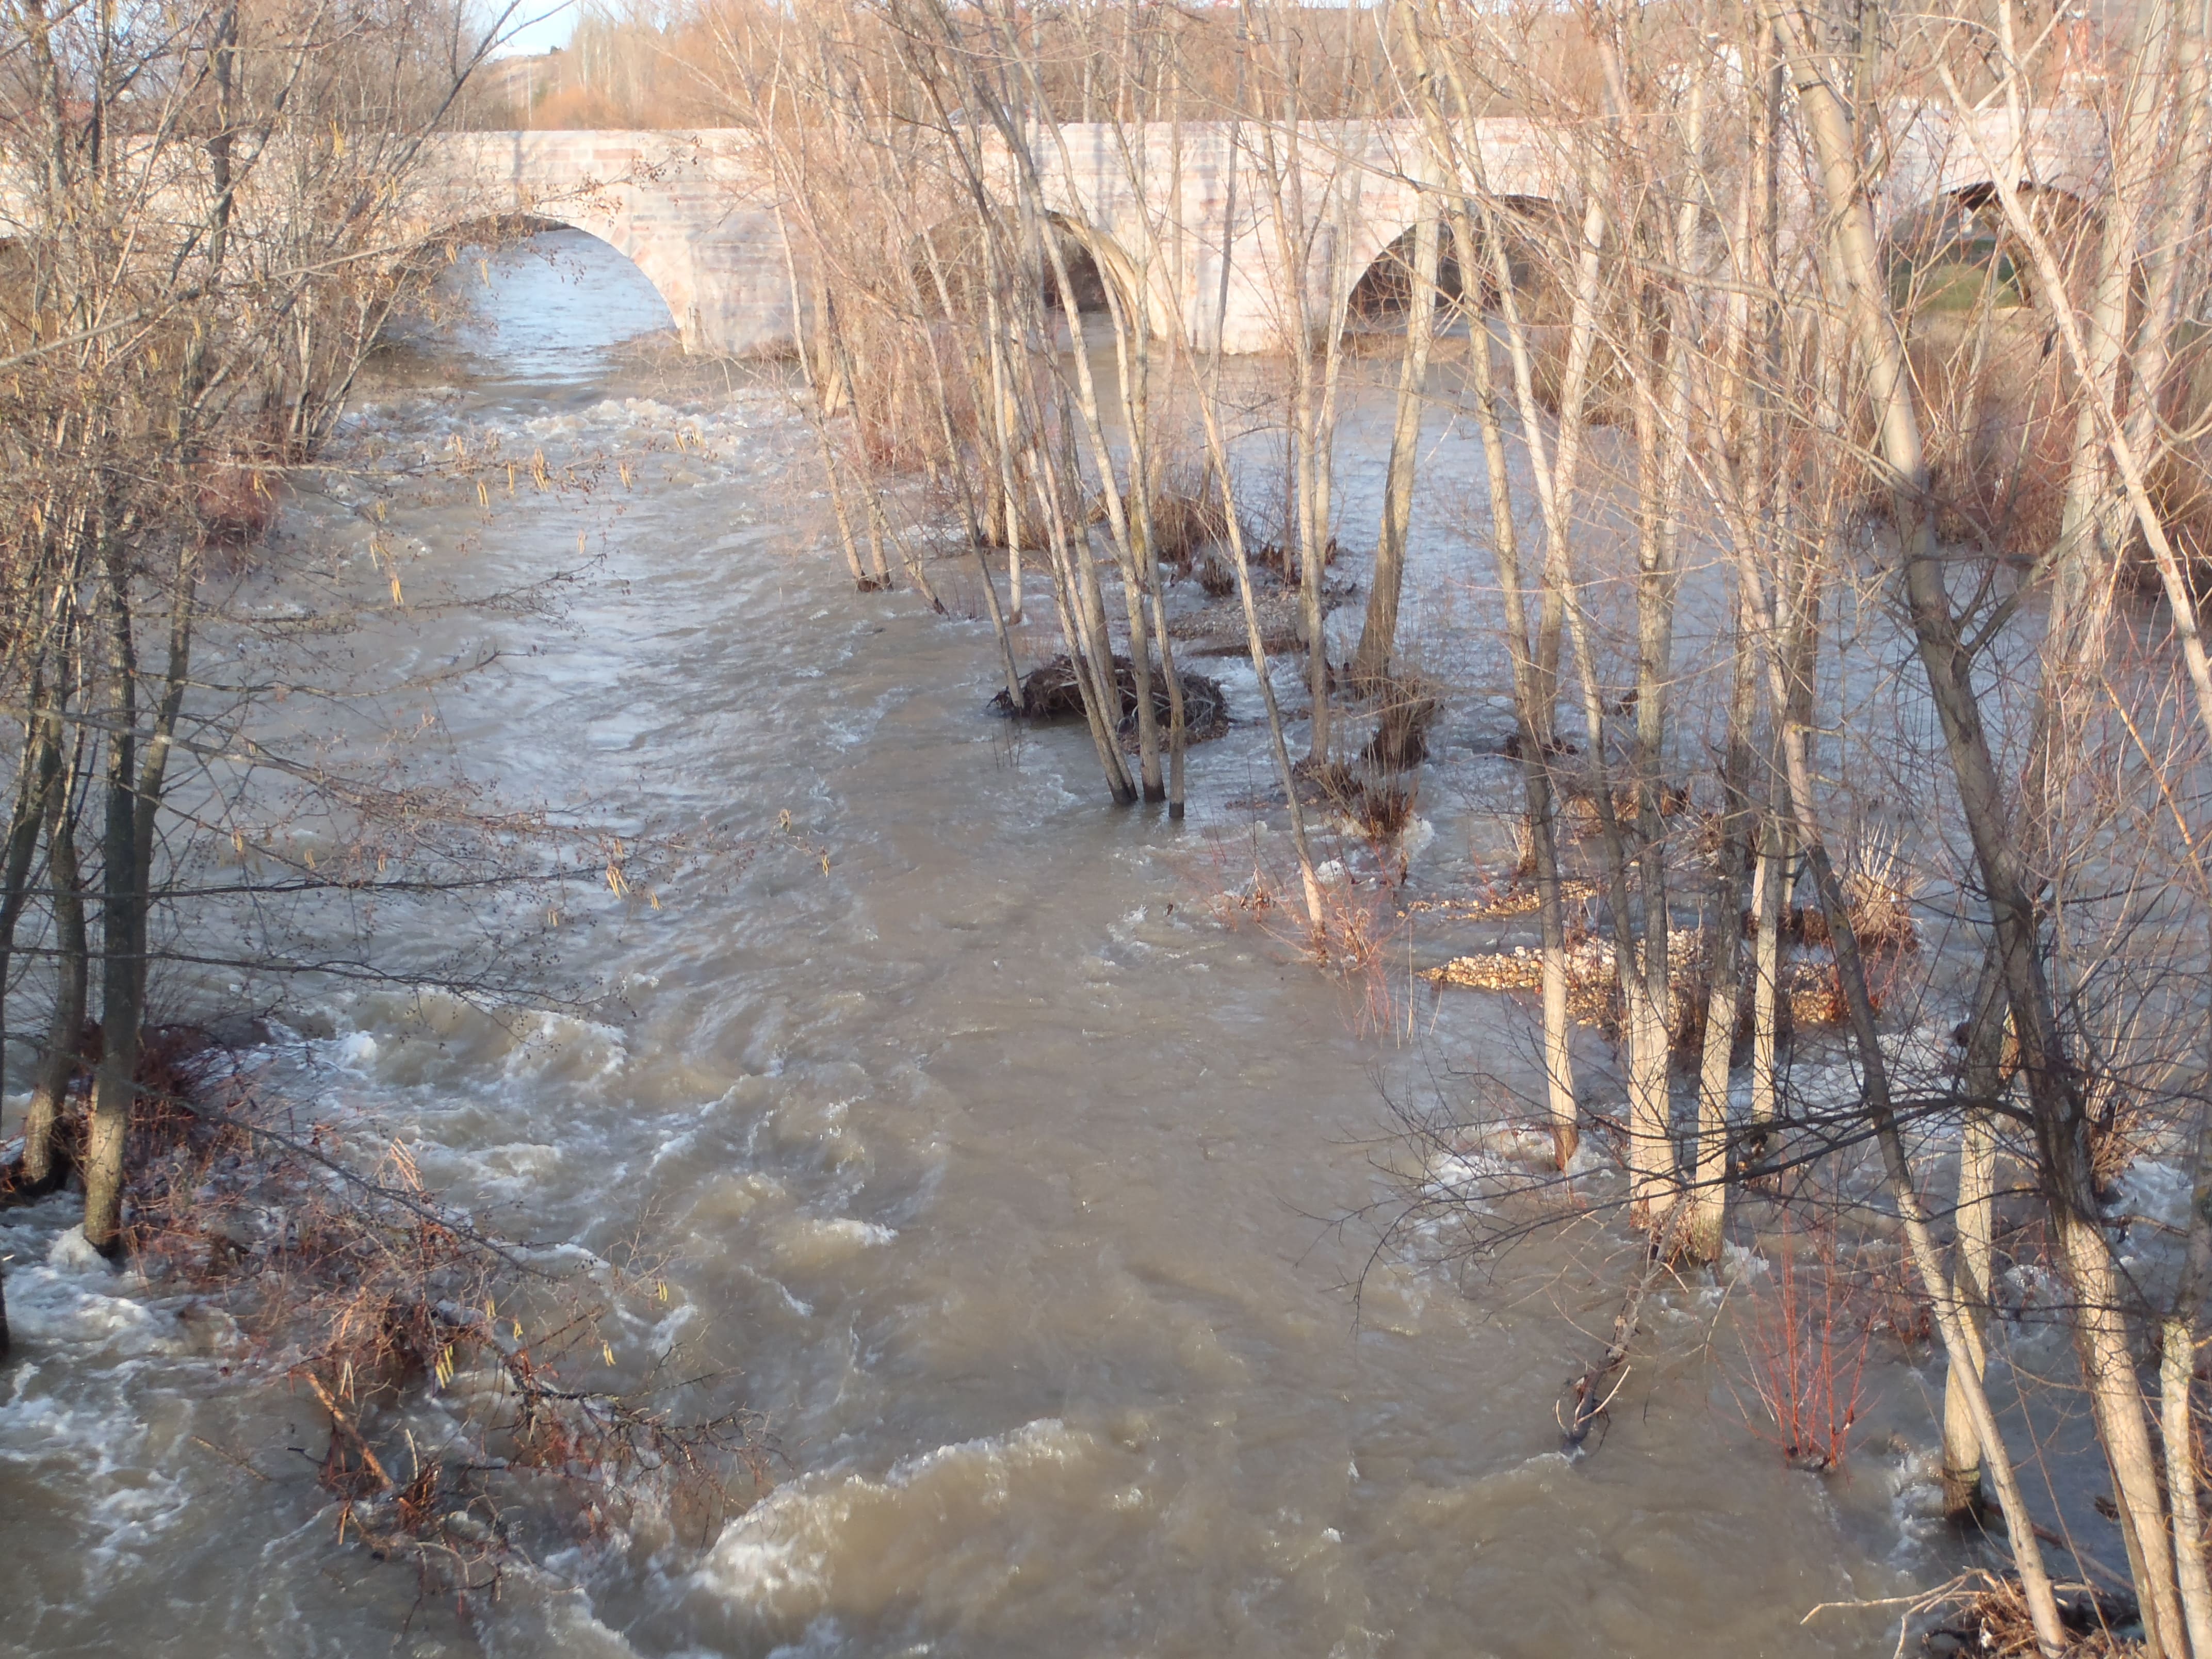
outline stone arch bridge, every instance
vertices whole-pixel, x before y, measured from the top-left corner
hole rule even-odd
[[[1258,159],[1269,142],[1285,164],[1286,135],[1249,129],[1237,139],[1219,124],[1148,127],[1133,146],[1107,126],[1070,125],[1037,144],[1047,206],[1109,275],[1149,248],[1155,257],[1155,320],[1203,347],[1212,344],[1217,315],[1225,350],[1264,351],[1282,340],[1290,292],[1283,247],[1307,250],[1304,279],[1310,317],[1339,314],[1366,269],[1424,215],[1422,178],[1431,167],[1416,123],[1310,123],[1298,131],[1296,171],[1316,223],[1280,227]],[[605,240],[633,260],[664,297],[689,349],[732,355],[775,350],[796,343],[794,275],[769,170],[745,131],[466,132],[446,137],[417,210],[426,234],[485,215],[527,214],[573,226]],[[1896,118],[1875,205],[1885,228],[1922,204],[1989,180],[1988,156],[2011,154],[2014,133],[2003,110],[1975,118],[1973,131],[1948,111],[1923,106]],[[1480,120],[1472,137],[1494,195],[1564,203],[1577,195],[1562,136],[1522,118]],[[2054,108],[2027,114],[2023,182],[2086,198],[2100,189],[2106,159],[2102,128],[2091,111]],[[1220,310],[1224,253],[1229,299]]]

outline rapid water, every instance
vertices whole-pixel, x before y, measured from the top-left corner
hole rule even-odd
[[[649,1537],[557,1554],[498,1605],[416,1607],[412,1577],[337,1543],[313,1469],[326,1427],[307,1396],[235,1374],[223,1322],[68,1249],[69,1199],[0,1217],[18,1354],[0,1384],[0,1650],[37,1655],[793,1655],[1717,1656],[1887,1651],[1888,1613],[1804,1613],[1818,1602],[1896,1595],[1948,1569],[1921,1510],[1933,1374],[1889,1366],[1847,1480],[1792,1473],[1751,1436],[1701,1337],[1720,1315],[1717,1286],[1668,1299],[1594,1453],[1562,1457],[1553,1401],[1609,1324],[1620,1278],[1601,1236],[1540,1240],[1457,1277],[1376,1252],[1373,1219],[1330,1224],[1390,1198],[1390,1101],[1468,1089],[1473,1068],[1527,1076],[1500,1006],[1475,996],[1401,1011],[1394,1036],[1263,930],[1217,921],[1205,896],[1249,878],[1251,816],[1231,804],[1269,787],[1250,668],[1221,665],[1239,728],[1193,757],[1190,820],[1109,808],[1080,729],[1011,738],[982,708],[996,683],[988,624],[936,618],[905,592],[857,599],[827,535],[805,429],[773,383],[663,371],[635,342],[668,320],[650,288],[610,249],[570,232],[483,270],[483,319],[371,391],[356,432],[430,455],[458,432],[551,462],[652,452],[587,500],[422,489],[390,514],[417,574],[486,592],[586,563],[562,615],[414,616],[365,635],[357,655],[397,678],[490,639],[502,659],[435,699],[441,753],[517,801],[587,802],[603,817],[727,838],[645,905],[587,902],[561,973],[605,988],[596,1011],[501,1020],[404,988],[319,992],[277,1036],[282,1065],[411,1148],[428,1181],[507,1233],[611,1254],[639,1232],[670,1256],[668,1316],[631,1331],[618,1358],[633,1371],[675,1343],[692,1371],[731,1369],[736,1401],[767,1414],[788,1462],[778,1488],[701,1548]],[[1511,780],[1469,764],[1433,791],[1416,882],[1464,858],[1481,799]],[[285,531],[360,558],[355,519],[303,498]]]

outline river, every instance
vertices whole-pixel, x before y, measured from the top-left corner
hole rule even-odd
[[[319,991],[272,1042],[285,1067],[413,1148],[428,1182],[508,1233],[607,1255],[639,1231],[670,1256],[667,1316],[629,1332],[625,1367],[678,1342],[694,1369],[732,1368],[787,1457],[779,1486],[702,1549],[647,1536],[559,1553],[498,1605],[416,1607],[412,1577],[337,1543],[312,1464],[325,1430],[307,1396],[234,1375],[222,1329],[157,1285],[72,1263],[66,1198],[4,1217],[17,1358],[0,1379],[0,1650],[40,1655],[794,1655],[1714,1656],[1887,1652],[1890,1613],[1805,1613],[1818,1602],[1894,1595],[1949,1571],[1948,1547],[1924,1514],[1936,1368],[1885,1362],[1846,1477],[1796,1473],[1748,1432],[1721,1366],[1698,1352],[1726,1284],[1670,1291],[1601,1445],[1564,1457],[1553,1402],[1610,1322],[1620,1279],[1599,1237],[1543,1238],[1458,1274],[1384,1253],[1364,1209],[1390,1200],[1390,1099],[1464,1088],[1472,1066],[1526,1078],[1524,1045],[1488,998],[1421,999],[1391,1031],[1263,929],[1218,920],[1206,896],[1250,872],[1250,817],[1231,804],[1269,787],[1251,670],[1221,666],[1240,726],[1193,757],[1190,819],[1109,807],[1080,728],[1011,738],[984,710],[996,669],[988,624],[935,617],[906,592],[858,600],[823,527],[806,430],[773,386],[667,368],[622,343],[666,324],[653,290],[612,251],[570,232],[484,266],[483,323],[368,390],[356,428],[429,452],[458,430],[565,459],[654,448],[628,489],[481,504],[433,491],[398,504],[389,526],[428,574],[489,591],[591,559],[561,616],[397,619],[356,649],[395,676],[492,636],[507,655],[436,699],[442,753],[516,799],[580,799],[637,825],[693,825],[758,852],[672,880],[656,908],[605,901],[562,966],[609,994],[596,1010],[501,1019],[404,988]],[[1415,881],[1465,855],[1481,795],[1511,779],[1465,761],[1431,791]],[[299,501],[287,528],[358,557],[358,525],[331,502]]]

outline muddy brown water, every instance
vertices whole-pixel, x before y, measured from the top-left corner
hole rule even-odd
[[[1720,1366],[1698,1351],[1727,1287],[1686,1285],[1654,1316],[1662,1353],[1633,1370],[1597,1450],[1562,1456],[1553,1400],[1611,1315],[1618,1277],[1591,1237],[1534,1240],[1477,1273],[1376,1254],[1373,1221],[1328,1224],[1389,1198],[1389,1097],[1468,1089],[1475,1069],[1526,1079],[1526,1044],[1500,1002],[1419,1000],[1389,1035],[1264,930],[1217,921],[1204,896],[1250,874],[1252,826],[1230,803],[1269,788],[1249,665],[1223,667],[1238,729],[1193,757],[1190,822],[1108,808],[1080,727],[1014,740],[986,713],[995,658],[985,624],[933,618],[905,594],[855,601],[809,491],[806,433],[769,386],[663,387],[610,344],[666,320],[617,256],[569,233],[559,262],[499,260],[482,330],[382,386],[361,417],[399,443],[496,427],[516,453],[661,446],[617,504],[402,505],[392,529],[487,588],[559,568],[583,528],[596,556],[564,618],[395,623],[362,652],[395,676],[490,631],[511,656],[437,702],[450,757],[520,799],[591,799],[652,823],[708,824],[766,850],[581,927],[568,965],[613,994],[597,1012],[498,1020],[405,988],[319,990],[276,1046],[283,1066],[415,1149],[428,1179],[512,1234],[609,1254],[641,1227],[672,1258],[666,1316],[627,1331],[625,1368],[678,1345],[696,1369],[732,1368],[732,1398],[769,1415],[789,1462],[781,1486],[700,1550],[647,1528],[597,1549],[554,1550],[497,1605],[416,1607],[410,1575],[337,1546],[312,1465],[323,1430],[305,1397],[233,1375],[222,1324],[148,1285],[72,1262],[67,1199],[3,1218],[18,1356],[0,1378],[0,1650],[28,1654],[1005,1655],[1799,1655],[1887,1651],[1887,1613],[1805,1613],[1818,1602],[1896,1595],[1950,1571],[1948,1547],[1924,1518],[1932,1370],[1885,1364],[1848,1479],[1794,1473],[1748,1432]],[[1474,759],[1480,696],[1455,718],[1462,769],[1429,796],[1415,874],[1448,875],[1505,769]],[[353,535],[343,514],[301,503],[295,533]]]

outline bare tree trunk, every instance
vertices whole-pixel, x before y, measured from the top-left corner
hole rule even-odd
[[[1781,920],[1788,891],[1787,858],[1783,845],[1778,784],[1761,815],[1753,903],[1755,917],[1750,1112],[1752,1128],[1747,1155],[1763,1160],[1778,1109],[1778,1025],[1781,1000]]]
[[[2165,75],[2161,72],[2173,16],[2169,0],[2143,0],[2136,9],[2133,46],[2128,56],[2120,128],[2112,143],[2112,176],[2103,198],[2103,223],[2093,293],[2087,310],[2085,391],[2076,416],[2074,447],[2063,512],[2057,610],[2063,616],[2079,603],[2084,588],[2084,539],[2097,529],[2110,471],[2094,409],[2114,398],[2127,339],[2131,280],[2136,275],[2142,231],[2140,207],[2150,190]],[[2022,149],[2025,117],[2019,95],[2020,74],[2009,11],[2000,8],[1999,33],[2006,59],[2004,77],[2017,152]],[[2062,286],[2054,292],[2039,282],[2045,308],[2072,309],[2070,297]],[[2017,185],[2023,169],[2008,156],[2009,185]]]
[[[1123,409],[1132,442],[1132,473],[1135,480],[1133,537],[1141,550],[1144,596],[1158,639],[1169,708],[1167,775],[1164,793],[1171,823],[1182,821],[1185,810],[1185,757],[1187,726],[1182,684],[1176,667],[1158,556],[1153,507],[1158,477],[1158,455],[1152,441],[1152,309],[1161,257],[1152,221],[1146,216],[1138,252],[1135,293],[1123,299],[1132,311],[1140,349],[1121,358]],[[1149,142],[1142,137],[1133,155],[1120,126],[1115,130],[1126,169],[1140,198],[1146,194],[1150,171]],[[1170,385],[1180,343],[1171,321],[1165,344]],[[1180,124],[1175,129],[1171,176],[1180,180]],[[1147,799],[1159,799],[1158,769],[1148,775]],[[1178,291],[1171,273],[1170,293]]]
[[[1337,298],[1343,289],[1342,251],[1349,236],[1350,191],[1358,183],[1356,174],[1350,181],[1339,180],[1331,196],[1336,205],[1336,222],[1325,274],[1328,313],[1324,319],[1322,376],[1318,404],[1313,417],[1309,499],[1304,527],[1310,541],[1310,568],[1302,578],[1313,587],[1310,612],[1318,644],[1309,644],[1316,657],[1310,664],[1310,677],[1316,672],[1325,692],[1331,677],[1326,644],[1327,565],[1335,539],[1332,530],[1336,429],[1340,413],[1345,316]],[[1316,738],[1313,753],[1323,758],[1322,738]]]
[[[968,538],[1000,656],[1011,709],[1018,717],[1025,711],[1025,701],[1006,618],[983,550],[980,515],[964,468],[960,466],[948,395],[934,337],[930,341],[929,356],[942,433],[961,485],[962,497],[969,533]],[[951,296],[933,238],[926,232],[921,239],[941,310],[951,319],[952,313]],[[993,393],[997,393],[996,301],[988,313],[993,333]],[[939,610],[943,608],[920,574],[917,563],[917,580]],[[1000,459],[1003,465],[1006,454],[1001,446]]]
[[[54,1157],[53,1133],[70,1085],[81,1061],[88,978],[88,953],[85,915],[75,842],[74,812],[66,803],[58,800],[48,818],[48,866],[53,890],[56,952],[56,992],[45,1046],[40,1056],[23,1123],[22,1183],[33,1191],[48,1190],[68,1174]]]
[[[1633,1211],[1638,1224],[1655,1230],[1674,1199],[1665,1033],[1651,1030],[1644,981],[1628,925],[1629,912],[1620,842],[1605,762],[1602,696],[1572,593],[1571,526],[1585,419],[1588,372],[1596,342],[1601,252],[1607,227],[1603,201],[1595,188],[1589,190],[1572,264],[1575,278],[1556,438],[1547,459],[1528,335],[1519,309],[1501,216],[1478,179],[1477,200],[1501,307],[1524,441],[1528,450],[1547,543],[1534,656],[1536,706],[1548,720],[1557,698],[1559,650],[1563,623],[1574,638],[1590,743],[1591,786],[1599,817],[1615,929],[1616,969],[1622,988],[1630,1053],[1630,1147]],[[1457,65],[1446,59],[1456,100],[1463,110],[1470,104]],[[1547,1028],[1553,994],[1547,968]],[[1559,993],[1564,1017],[1564,975]]]
[[[993,428],[999,465],[1005,525],[1004,538],[1008,564],[1008,622],[1018,625],[1024,621],[1021,510],[1013,458],[1018,405],[1006,380],[1004,341],[994,283],[988,295]]]
[[[3,854],[0,852],[0,1066],[5,1061],[5,992],[17,927],[29,896],[30,877],[40,830],[48,815],[59,769],[60,732],[58,713],[47,710],[48,695],[35,671],[32,678],[31,710],[26,726],[24,752]]]
[[[2120,481],[2122,493],[2158,572],[2193,691],[2199,724],[2212,735],[2212,659],[2204,644],[2196,599],[2178,551],[2150,495],[2143,457],[2130,438],[2127,426],[2097,378],[2097,365],[2070,304],[2052,306],[2049,315],[2079,381],[2084,406],[2097,423]],[[2063,272],[2048,240],[2023,204],[2018,186],[1992,164],[1971,127],[1966,133],[1980,160],[1996,173],[1996,191],[2012,232],[2028,252],[2040,283],[2051,295],[2064,293]],[[1966,100],[1946,66],[1939,66],[1954,104],[1965,108]],[[2195,153],[2200,169],[2212,158],[2200,144]],[[2202,189],[2202,177],[2186,182],[2191,189]],[[1887,399],[1896,405],[1902,393]],[[1910,413],[1909,398],[1902,405]]]
[[[2212,1102],[2199,1105],[2194,1176],[2183,1270],[2171,1310],[2162,1322],[2160,1376],[2166,1483],[2172,1505],[2178,1584],[2192,1654],[2212,1655],[2212,1583],[2208,1583],[2201,1495],[2202,1469],[2192,1396],[2198,1325],[2208,1285],[2212,1285]]]
[[[1146,295],[1123,297],[1109,289],[1122,410],[1129,437],[1128,476],[1131,482],[1125,506],[1126,526],[1117,543],[1121,556],[1137,708],[1142,799],[1149,804],[1165,800],[1158,720],[1152,690],[1147,605],[1157,580],[1152,516],[1152,470],[1149,463],[1150,441],[1145,406],[1150,351]]]
[[[134,1101],[142,1018],[143,905],[137,864],[137,816],[132,795],[136,769],[136,668],[120,556],[111,550],[103,576],[109,587],[105,601],[110,715],[106,773],[101,922],[102,1054],[95,1076],[84,1177],[86,1195],[83,1230],[88,1241],[111,1255],[120,1249],[120,1218],[125,1146]]]
[[[1665,338],[1658,354],[1658,398],[1637,398],[1639,449],[1648,451],[1651,489],[1639,506],[1638,591],[1638,699],[1635,720],[1640,882],[1643,905],[1644,968],[1650,995],[1663,1036],[1675,1024],[1669,944],[1664,770],[1678,577],[1676,551],[1680,503],[1693,423],[1689,416],[1691,363],[1696,325],[1686,283],[1697,266],[1701,205],[1696,190],[1686,184],[1665,249],[1675,274],[1668,286]],[[1684,124],[1687,165],[1692,179],[1702,174],[1706,81],[1692,79]],[[1649,341],[1639,326],[1638,354],[1649,355]],[[1733,999],[1735,975],[1732,946],[1728,981]],[[1648,423],[1658,428],[1648,441],[1641,436]]]
[[[1987,1322],[1993,1258],[1993,1211],[1997,1151],[1994,1109],[2006,1072],[2002,1062],[2008,1028],[2002,979],[1993,951],[1986,956],[1977,988],[1960,1073],[1960,1093],[1965,1102],[1954,1217],[1954,1284],[1977,1378],[1985,1375]],[[1980,1510],[1981,1448],[1966,1394],[1966,1379],[1955,1370],[1948,1376],[1944,1418],[1942,1486],[1946,1512],[1955,1519],[1966,1520]]]
[[[1753,723],[1756,698],[1756,633],[1752,617],[1740,596],[1727,742],[1721,776],[1724,802],[1713,923],[1707,940],[1709,989],[1698,1075],[1697,1152],[1684,1237],[1686,1247],[1698,1261],[1717,1261],[1726,1220],[1730,1065],[1738,1026],[1741,929],[1738,920],[1744,907],[1751,830],[1755,817],[1749,792]]]
[[[1267,39],[1284,92],[1279,123],[1261,130],[1262,161],[1269,185],[1282,308],[1291,378],[1291,412],[1286,434],[1291,510],[1285,520],[1285,544],[1296,534],[1301,586],[1298,632],[1307,649],[1306,679],[1310,703],[1308,762],[1320,766],[1328,757],[1333,726],[1323,590],[1327,560],[1336,368],[1340,356],[1341,322],[1337,307],[1340,240],[1333,224],[1310,211],[1307,176],[1313,151],[1302,132],[1301,76],[1295,60],[1303,41],[1292,5],[1278,4]],[[1315,237],[1326,230],[1330,239],[1317,317],[1310,292]],[[1340,161],[1332,157],[1323,190],[1332,204],[1341,198]],[[1316,338],[1321,339],[1322,364],[1316,366]]]
[[[195,605],[195,555],[188,544],[178,552],[170,580],[170,639],[161,690],[142,752],[131,733],[135,718],[135,653],[124,608],[129,602],[129,574],[118,560],[110,564],[112,654],[109,671],[116,676],[115,729],[110,732],[104,842],[102,1060],[97,1075],[86,1172],[86,1237],[111,1255],[121,1249],[120,1207],[128,1132],[137,1087],[136,1076],[146,1000],[155,839],[173,734],[187,683]]]
[[[1424,199],[1417,228],[1406,337],[1375,562],[1364,623],[1352,665],[1352,678],[1363,687],[1377,685],[1389,677],[1393,659],[1423,414],[1425,409],[1427,368],[1433,334],[1440,244],[1434,207]]]
[[[836,307],[824,293],[823,301],[827,319],[827,335],[839,378],[847,387],[853,388],[854,462],[866,514],[866,528],[874,590],[887,592],[893,586],[884,549],[887,530],[882,508],[881,495],[868,455],[857,392],[859,382]]]
[[[1099,478],[1106,521],[1124,577],[1132,648],[1132,665],[1147,799],[1162,799],[1155,718],[1152,703],[1142,596],[1148,588],[1137,565],[1125,500],[1103,424],[1100,404],[1082,331],[1078,298],[1064,252],[1046,210],[1034,159],[1024,144],[1012,145],[1024,217],[1030,234],[1046,256],[1070,330],[1076,404],[1093,466]],[[1074,544],[1097,635],[1106,648],[1102,670],[1117,710],[1119,702],[1103,611],[1087,535],[1079,524]],[[1116,293],[1112,297],[1118,338],[1127,305],[1148,306],[1149,295]],[[1028,77],[1036,111],[1048,108],[1033,59],[1024,58],[1021,65]],[[1063,170],[1073,172],[1063,131],[1048,120],[1042,125],[1058,149]],[[1116,791],[1116,802],[1134,801],[1137,791],[1126,781],[1127,797]],[[1001,128],[1012,137],[1015,126],[1000,112]],[[1071,454],[1071,480],[1080,476]]]
[[[1053,592],[1057,616],[1096,750],[1115,803],[1127,805],[1135,799],[1118,746],[1119,694],[1109,651],[1094,630],[1068,544],[1083,534],[1080,526],[1070,526],[1060,505],[1057,477],[1047,452],[1040,450],[1044,476],[1035,481],[1035,494],[1048,531],[1048,552],[1053,562]]]

